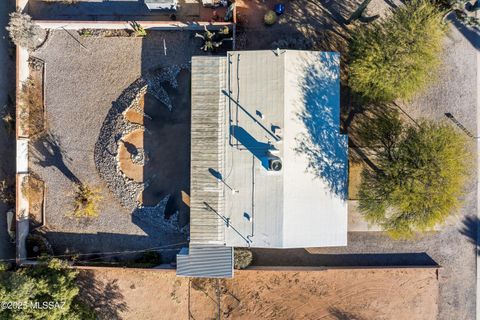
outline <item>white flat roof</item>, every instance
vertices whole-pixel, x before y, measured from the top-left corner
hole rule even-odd
[[[303,247],[342,246],[347,245],[347,189],[348,155],[347,136],[340,134],[339,81],[339,53],[282,50],[278,51],[238,51],[228,53],[224,95],[228,97],[225,107],[224,154],[222,178],[224,189],[225,204],[223,214],[227,221],[225,225],[225,245],[230,246],[241,246],[282,248]],[[273,150],[274,154],[281,159],[283,167],[279,172],[268,171],[268,150]]]

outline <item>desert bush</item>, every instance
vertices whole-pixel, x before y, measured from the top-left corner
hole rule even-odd
[[[415,231],[422,232],[430,230],[437,224],[441,224],[459,207],[460,199],[464,194],[466,181],[470,173],[469,169],[473,166],[470,142],[465,134],[448,124],[424,120],[415,125],[403,125],[396,114],[387,114],[370,120],[357,130],[366,146],[371,146],[376,167],[363,169],[359,195],[359,208],[368,222],[380,225],[392,238],[408,238],[413,236]]]
[[[15,130],[15,119],[14,112],[10,111],[9,105],[4,105],[0,113],[0,116],[4,124],[5,128],[9,133],[13,133]]]
[[[253,260],[253,256],[252,252],[248,249],[240,248],[235,248],[234,251],[234,268],[237,269],[244,269],[248,267],[252,262]]]
[[[444,13],[428,0],[413,0],[401,6],[383,21],[359,28],[353,33],[350,45],[350,75],[349,84],[353,91],[368,100],[379,102],[387,102],[397,99],[410,99],[417,92],[426,86],[431,79],[440,62],[440,54],[442,50],[442,41],[446,31],[446,26],[442,19]]]
[[[223,28],[217,32],[213,32],[208,30],[206,26],[204,26],[204,33],[202,34],[197,33],[196,32],[195,37],[201,38],[204,42],[200,49],[204,51],[209,51],[213,52],[214,51],[222,45],[224,40],[231,40],[231,38],[227,38],[227,37],[230,33],[230,31],[228,27]]]
[[[40,307],[36,308],[29,307],[25,308],[4,308],[0,309],[0,319],[41,319],[58,320],[62,319],[79,320],[96,319],[95,315],[92,309],[80,302],[78,298],[79,292],[79,288],[76,282],[78,272],[70,268],[66,263],[56,259],[50,260],[41,260],[40,264],[36,266],[22,267],[16,270],[0,272],[0,299],[3,301],[15,301],[25,303],[29,305],[39,304]],[[47,303],[59,303],[56,308],[47,308],[42,304]]]
[[[6,180],[0,180],[0,202],[6,203],[6,204],[10,205],[15,203],[15,194],[13,190],[13,186],[9,185]]]
[[[5,128],[6,128],[8,132],[14,132],[15,126],[15,120],[14,116],[10,113],[5,113],[2,117],[2,121],[4,122]]]
[[[17,105],[19,109],[19,125],[21,130],[27,133],[30,138],[34,138],[44,131],[44,112],[42,94],[42,90],[32,78],[29,78],[23,83],[22,88],[19,92],[17,99]]]
[[[131,25],[134,32],[134,35],[137,37],[145,37],[147,34],[146,30],[137,22],[132,22]]]
[[[94,35],[92,34],[94,34],[92,29],[89,29],[86,28],[79,30],[79,35],[85,37],[89,37]]]
[[[46,32],[37,25],[33,23],[30,16],[26,14],[17,11],[10,13],[10,20],[8,25],[6,28],[14,44],[19,46],[24,47],[32,51],[36,49],[38,45],[42,42],[45,36]]]
[[[78,188],[74,199],[74,207],[73,216],[77,218],[94,218],[99,215],[98,208],[98,204],[102,199],[98,189],[93,189],[86,185],[80,184],[76,187]]]
[[[277,17],[276,13],[272,10],[270,10],[266,12],[264,16],[264,23],[267,25],[272,25],[276,22],[277,18]]]
[[[30,200],[34,197],[43,192],[43,183],[41,179],[36,175],[34,174],[30,174],[30,176],[28,176],[24,177],[21,185],[21,189],[23,194],[26,198]]]

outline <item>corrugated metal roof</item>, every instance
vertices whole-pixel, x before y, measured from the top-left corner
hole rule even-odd
[[[225,76],[226,60],[221,57],[192,57],[192,64],[191,104],[192,108],[191,123],[191,156],[190,235],[190,244],[215,244],[224,245],[224,222],[220,215],[224,208],[223,188],[221,182],[211,172],[223,172],[223,160],[224,148],[223,144],[224,114],[225,97],[221,92],[225,85]]]
[[[177,275],[187,277],[221,278],[233,278],[233,248],[224,246],[199,246],[191,245],[188,254],[177,254]]]

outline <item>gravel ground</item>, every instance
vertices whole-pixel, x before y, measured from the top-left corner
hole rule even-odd
[[[84,253],[143,249],[187,241],[183,233],[174,230],[168,231],[143,219],[138,219],[138,212],[132,219],[132,208],[126,209],[108,188],[104,180],[100,178],[94,160],[94,150],[104,121],[123,91],[138,79],[155,68],[183,64],[189,62],[191,55],[197,52],[199,43],[193,39],[194,35],[190,32],[150,32],[146,38],[82,38],[73,32],[68,33],[62,30],[52,32],[45,45],[35,52],[35,56],[46,61],[46,102],[47,124],[50,135],[36,143],[31,155],[31,169],[46,181],[46,211],[47,237],[57,252],[71,251]],[[81,182],[100,189],[103,197],[100,207],[100,216],[90,221],[78,221],[65,216],[72,211],[72,201],[76,182]],[[164,38],[168,47],[167,56],[164,55],[163,44]],[[73,37],[82,43],[83,48]]]
[[[476,257],[477,199],[476,184],[478,179],[473,169],[473,174],[464,199],[464,206],[452,223],[439,233],[432,233],[411,241],[394,241],[379,233],[350,233],[348,237],[348,246],[344,248],[319,248],[286,251],[255,249],[255,265],[412,265],[428,265],[435,262],[443,268],[439,270],[440,287],[439,310],[439,319],[475,319],[476,275]],[[464,128],[475,135],[477,131],[477,110],[476,91],[477,77],[475,39],[468,30],[460,29],[455,24],[445,42],[444,63],[434,83],[411,103],[402,107],[414,120],[423,117],[433,119],[450,121],[445,117],[445,113],[451,113]]]
[[[9,40],[7,32],[5,28],[8,22],[8,16],[9,12],[13,11],[15,6],[13,0],[5,0],[0,2],[0,115],[3,115],[5,111],[13,113],[14,105],[7,106],[8,110],[3,108],[9,103],[9,95],[14,98],[15,94],[15,60],[14,50]],[[12,132],[8,132],[2,122],[0,125],[0,160],[0,180],[7,180],[13,183],[15,178],[15,138]],[[7,232],[6,211],[10,208],[4,204],[0,203],[0,259],[11,259],[15,257],[15,247],[9,242],[9,238]]]

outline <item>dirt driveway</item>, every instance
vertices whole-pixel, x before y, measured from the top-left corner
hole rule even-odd
[[[83,299],[94,305],[104,318],[113,319],[142,319],[146,320],[163,319],[216,319],[219,311],[221,319],[357,319],[428,320],[437,318],[438,281],[436,268],[334,269],[319,269],[312,271],[297,269],[268,271],[264,270],[248,270],[236,271],[234,280],[213,280],[177,278],[173,270],[151,270],[103,268],[83,270],[79,279]]]

